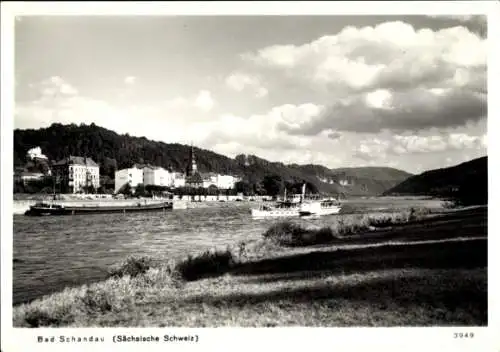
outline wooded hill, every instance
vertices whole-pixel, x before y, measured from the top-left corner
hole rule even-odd
[[[113,178],[115,170],[130,167],[135,164],[152,164],[176,171],[184,171],[188,161],[190,146],[176,143],[166,143],[149,140],[143,137],[133,137],[128,134],[120,135],[113,131],[92,124],[88,125],[64,125],[56,123],[47,128],[20,130],[14,130],[14,167],[23,167],[27,166],[26,154],[29,149],[39,146],[52,163],[70,155],[90,157],[99,164],[101,175]],[[194,147],[199,171],[242,176],[244,183],[255,191],[260,187],[266,176],[273,176],[287,183],[307,182],[320,192],[350,195],[379,195],[412,175],[400,170],[383,167],[369,167],[330,169],[320,165],[287,165],[277,162],[273,162],[251,155],[239,155],[233,159],[208,150]]]
[[[383,193],[386,195],[427,195],[445,198],[460,199],[462,204],[487,204],[488,189],[487,185],[488,181],[487,156],[485,156],[450,167],[431,170],[411,177],[394,187]]]

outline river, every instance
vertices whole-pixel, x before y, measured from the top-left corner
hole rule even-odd
[[[13,214],[13,304],[19,304],[62,289],[67,286],[72,286],[103,279],[111,265],[121,261],[132,255],[148,255],[158,260],[178,259],[213,247],[222,248],[244,240],[259,239],[264,231],[273,223],[280,220],[273,219],[255,220],[251,218],[249,208],[256,205],[252,202],[227,202],[193,208],[162,212],[127,214],[98,214],[85,216],[31,217]],[[346,200],[343,213],[347,214],[398,210],[413,207],[425,207],[436,208],[441,206],[440,200],[384,198]],[[338,220],[339,216],[335,215],[311,221],[321,226]]]

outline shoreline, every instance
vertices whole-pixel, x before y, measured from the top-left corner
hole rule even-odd
[[[134,312],[137,307],[139,314],[151,323],[139,323],[124,317],[126,326],[161,326],[157,319],[170,319],[154,313],[155,319],[145,318],[156,305],[148,301],[155,295],[160,295],[168,307],[170,303],[180,304],[175,297],[187,294],[187,298],[180,300],[186,305],[186,316],[203,306],[202,311],[207,309],[207,304],[211,307],[210,297],[221,296],[219,304],[209,309],[210,316],[217,315],[223,322],[234,307],[225,312],[224,307],[231,303],[223,296],[235,292],[276,290],[274,280],[268,283],[263,278],[285,270],[283,281],[277,278],[282,289],[287,285],[296,290],[302,290],[289,279],[294,278],[292,267],[298,265],[305,266],[300,270],[313,271],[302,279],[318,285],[326,279],[333,280],[342,286],[354,276],[357,285],[368,285],[370,277],[393,277],[389,280],[415,280],[420,284],[408,288],[411,292],[421,290],[441,290],[427,283],[430,279],[429,274],[433,275],[457,290],[456,295],[461,293],[460,283],[455,280],[458,272],[470,278],[463,290],[469,290],[469,284],[482,286],[485,280],[487,237],[486,225],[487,207],[479,207],[453,211],[435,216],[419,222],[402,224],[386,230],[360,233],[357,240],[349,238],[321,246],[285,247],[278,248],[267,243],[247,243],[255,246],[250,256],[241,256],[241,249],[235,247],[230,249],[240,264],[214,276],[196,278],[192,281],[175,282],[172,278],[171,273],[162,266],[149,268],[145,273],[133,278],[129,276],[114,278],[70,288],[38,298],[28,303],[24,303],[14,306],[14,326],[23,325],[27,314],[35,312],[55,313],[46,310],[59,309],[73,309],[81,303],[76,303],[77,297],[84,296],[91,290],[98,291],[105,295],[111,295],[110,301],[118,300]],[[73,313],[88,322],[58,322],[65,326],[114,326],[109,319],[116,315],[113,307],[101,314]],[[314,274],[316,268],[311,266],[311,260],[297,262],[300,257],[320,256],[325,258],[312,261],[323,265],[332,260],[344,267],[342,276],[332,273]],[[459,311],[466,315],[454,317],[455,321],[472,321],[480,325],[483,312],[480,308],[473,317],[467,316],[466,312]],[[399,256],[403,253],[414,253],[402,262],[405,268],[395,266],[394,255]],[[320,303],[310,302],[294,313],[300,316],[306,307],[315,307],[323,311],[324,307]],[[237,308],[234,314],[238,316],[255,308],[251,306]],[[262,277],[262,281],[258,281],[249,287],[245,278]],[[123,296],[122,290],[138,290],[133,297]],[[421,318],[425,325],[434,322],[435,317]],[[256,317],[257,321],[249,326],[261,326],[265,325],[260,318]],[[214,326],[212,320],[204,320],[200,326]],[[193,301],[188,300],[193,294],[207,291],[209,295],[193,296]],[[345,297],[344,308],[349,307],[354,303]],[[306,326],[317,326],[317,321],[306,321]],[[360,253],[373,253],[377,259],[370,265],[372,256]],[[386,264],[376,270],[385,257],[388,256]],[[350,265],[355,265],[351,275],[346,270]],[[344,251],[347,256],[345,260],[338,256]],[[470,234],[470,227],[476,228],[476,232]],[[468,225],[469,230],[463,230],[464,224]],[[274,306],[273,299],[266,304]],[[398,238],[407,243],[397,243]],[[468,257],[464,261],[464,255],[468,251]],[[331,316],[341,318],[330,311]],[[282,269],[278,269],[278,265],[285,265]],[[191,266],[197,260],[191,259]],[[415,265],[407,267],[414,260]],[[376,314],[383,314],[374,308]],[[358,256],[360,261],[352,261]],[[484,293],[478,292],[480,298]],[[303,289],[309,289],[307,284]],[[291,260],[290,264],[283,264]],[[290,325],[286,323],[277,325]]]
[[[252,200],[244,198],[242,199],[237,196],[231,198],[223,197],[220,199],[212,198],[197,200],[172,198],[174,209],[186,209],[212,207],[225,207],[229,206],[254,205],[264,202],[264,199],[256,199]],[[87,205],[98,206],[104,206],[110,204],[117,206],[133,205],[139,202],[147,202],[147,204],[153,204],[171,200],[166,198],[136,198],[130,199],[98,198],[86,199],[81,196],[70,195],[72,196],[66,196],[66,199],[56,200],[55,203],[70,206],[83,206]],[[442,199],[423,196],[414,196],[410,197],[406,196],[383,196],[375,197],[355,197],[341,201],[348,207],[353,203],[359,202],[363,203],[378,199],[402,201],[404,200],[427,201],[443,202]],[[33,195],[33,199],[13,199],[13,215],[22,215],[28,210],[30,206],[42,200],[49,201],[51,197],[46,195]],[[399,212],[399,209],[394,210]]]

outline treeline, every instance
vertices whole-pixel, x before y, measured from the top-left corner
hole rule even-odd
[[[26,156],[27,151],[33,147],[40,146],[43,152],[52,162],[60,160],[70,155],[90,157],[100,165],[100,174],[114,178],[115,170],[131,167],[135,164],[152,164],[176,171],[183,171],[188,164],[189,146],[151,141],[143,137],[133,137],[127,134],[121,135],[93,124],[89,125],[64,125],[56,123],[47,128],[22,130],[14,130],[14,166],[23,166],[27,163]],[[241,174],[242,170],[234,160],[207,150],[195,148],[199,172],[217,172],[223,174]]]
[[[112,179],[116,170],[130,167],[136,164],[151,164],[182,173],[188,164],[190,146],[174,143],[167,143],[152,141],[142,137],[134,137],[127,134],[122,135],[94,124],[66,125],[56,123],[47,128],[22,130],[14,130],[14,167],[25,167],[29,162],[26,158],[26,154],[29,149],[39,146],[48,158],[48,165],[71,155],[90,157],[100,165],[100,175]],[[265,177],[279,179],[281,193],[286,185],[291,186],[304,182],[308,183],[308,187],[322,193],[329,194],[378,195],[407,178],[409,174],[396,169],[386,168],[357,168],[343,169],[338,172],[319,165],[288,165],[278,162],[270,162],[252,155],[239,155],[234,159],[203,149],[194,147],[198,168],[201,173],[212,172],[222,174],[240,176],[243,183],[238,186],[241,192],[251,194],[262,194],[265,190]],[[351,179],[352,183],[349,187],[342,186],[337,181],[345,178]],[[321,182],[320,177],[329,178],[333,183]]]
[[[116,170],[131,167],[135,164],[150,164],[163,167],[173,171],[183,172],[188,164],[190,146],[175,143],[171,144],[160,142],[151,141],[145,138],[133,137],[127,134],[121,135],[93,124],[89,125],[64,125],[56,123],[47,128],[22,130],[14,130],[14,167],[25,167],[31,163],[26,158],[26,154],[29,149],[39,146],[48,158],[48,164],[58,161],[70,155],[85,156],[90,157],[100,165],[100,175],[112,179]],[[234,191],[249,194],[264,194],[272,177],[282,186],[270,188],[274,189],[279,188],[283,191],[285,183],[289,186],[301,182],[308,182],[312,189],[328,192],[336,191],[335,187],[320,182],[314,175],[309,175],[296,168],[290,168],[281,163],[275,163],[252,156],[248,157],[241,155],[233,159],[218,154],[214,152],[194,147],[199,171],[240,176],[242,181]]]

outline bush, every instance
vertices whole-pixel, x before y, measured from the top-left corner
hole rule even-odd
[[[432,212],[428,209],[424,208],[410,208],[410,210],[398,213],[385,215],[381,217],[370,216],[367,221],[368,226],[377,227],[381,228],[404,224],[412,221],[416,221],[421,219]]]
[[[78,303],[77,306],[79,310],[83,311],[85,315],[101,315],[110,312],[121,312],[134,305],[137,294],[140,289],[136,284],[135,280],[127,278],[120,279],[110,279],[106,281],[90,287],[85,287],[83,294],[78,294],[77,299]]]
[[[152,261],[150,257],[137,257],[131,256],[124,262],[112,267],[109,272],[109,277],[120,278],[126,276],[135,277],[139,275],[145,274],[152,266]]]
[[[74,316],[70,306],[61,304],[57,306],[50,310],[37,306],[33,306],[29,308],[25,311],[24,317],[24,321],[28,324],[28,326],[33,328],[55,326],[55,327],[62,326],[66,326],[74,321]]]
[[[273,225],[263,234],[264,239],[270,240],[278,244],[283,245],[291,244],[299,242],[304,234],[306,234],[308,231],[299,225],[289,222],[281,222]]]
[[[108,293],[102,289],[94,288],[88,288],[80,299],[82,304],[82,309],[88,313],[97,313],[102,314],[111,311],[113,307],[111,299]]]
[[[307,229],[297,224],[286,222],[280,222],[270,227],[263,235],[265,240],[269,240],[274,243],[283,246],[303,246],[328,243],[338,238],[338,234],[330,227],[324,227],[317,229]]]
[[[337,236],[341,238],[354,235],[362,232],[370,230],[370,226],[364,217],[359,220],[355,220],[356,222],[348,222],[342,219],[338,221],[335,231]]]
[[[179,262],[174,265],[171,271],[173,276],[179,275],[183,279],[187,281],[193,281],[205,277],[217,276],[217,275],[222,274],[230,270],[235,265],[235,259],[231,251],[228,249],[224,251],[208,251],[196,256],[189,255],[186,259]]]

